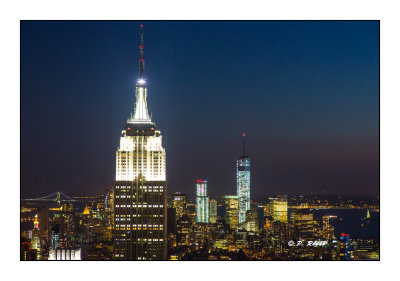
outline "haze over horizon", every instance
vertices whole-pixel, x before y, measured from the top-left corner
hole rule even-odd
[[[194,196],[196,178],[207,178],[209,195],[236,194],[236,160],[242,153],[242,132],[246,132],[246,152],[251,159],[251,197],[260,197],[266,194],[336,194],[366,196],[379,196],[379,21],[373,21],[90,21],[21,21],[21,197],[48,195],[59,190],[71,196],[104,193],[106,187],[115,184],[115,153],[119,144],[119,137],[127,119],[134,108],[134,87],[138,76],[139,40],[139,24],[144,24],[144,57],[146,63],[144,73],[148,86],[148,104],[153,120],[161,131],[167,156],[168,194],[179,191]]]

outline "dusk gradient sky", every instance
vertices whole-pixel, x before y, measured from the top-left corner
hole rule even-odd
[[[299,194],[312,192],[318,194],[379,195],[379,21],[21,21],[21,197],[44,196],[59,190],[70,196],[102,194],[107,186],[113,185],[115,177],[115,153],[118,147],[121,131],[134,107],[134,86],[138,77],[139,37],[139,25],[144,23],[144,56],[146,65],[144,75],[147,81],[149,110],[162,133],[167,155],[167,171],[168,193],[179,191],[194,195],[196,178],[208,179],[209,195],[236,194],[236,160],[242,152],[242,131],[246,132],[246,151],[251,159],[251,192],[253,198],[262,198],[272,194]]]

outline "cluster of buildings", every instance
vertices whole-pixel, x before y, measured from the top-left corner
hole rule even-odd
[[[228,206],[227,211],[227,222],[231,225],[236,225],[234,226],[243,225],[249,221],[249,214],[251,213],[250,202],[250,158],[245,155],[244,144],[244,138],[243,139],[243,154],[237,161],[237,195],[224,195],[225,203]],[[217,219],[217,200],[209,200],[207,193],[207,180],[199,179],[196,182],[196,217],[195,222],[198,224],[202,223],[206,224],[211,223],[216,223]],[[176,198],[182,199],[182,195],[180,198],[178,193],[174,198],[174,203]],[[245,137],[244,133],[243,137]]]
[[[331,221],[338,217],[330,215],[324,215],[320,218],[316,218],[310,209],[288,208],[288,198],[285,194],[267,198],[268,202],[261,205],[251,204],[244,221],[240,222],[239,216],[240,212],[239,195],[227,195],[212,199],[207,198],[207,182],[203,180],[196,180],[196,199],[194,205],[190,200],[186,200],[186,195],[181,193],[174,193],[169,200],[168,215],[168,260],[175,260],[315,260],[342,260],[365,259],[379,259],[379,244],[369,240],[351,240],[349,235],[344,233],[336,237]],[[364,247],[369,247],[366,251]]]
[[[170,260],[317,260],[379,260],[379,242],[369,239],[355,239],[344,233],[337,235],[331,221],[339,219],[335,216],[327,215],[317,218],[310,209],[291,208],[288,204],[288,197],[284,195],[269,197],[267,202],[251,202],[250,209],[246,213],[246,221],[239,224],[239,200],[237,195],[228,195],[209,198],[205,192],[196,194],[206,198],[189,200],[184,193],[175,193],[167,197],[167,213],[161,215],[167,219],[164,227],[167,233],[165,258],[149,258],[149,260],[165,259]],[[115,248],[117,225],[125,223],[125,228],[130,228],[127,217],[123,220],[116,220],[115,203],[115,187],[110,187],[103,196],[68,203],[42,202],[24,202],[21,211],[21,260],[121,260],[121,257],[116,257],[123,247]],[[141,230],[142,248],[149,249],[156,238],[146,228],[158,228],[144,222]],[[193,185],[198,190],[200,184],[206,193],[207,181],[197,182]],[[205,202],[206,207],[195,203]],[[136,249],[136,253],[141,253],[140,249]],[[122,238],[124,233],[119,228]],[[136,230],[132,226],[130,231]]]
[[[100,259],[109,260],[113,259],[113,202],[108,198],[113,197],[113,188],[107,188],[105,196],[101,196],[87,200],[75,200],[60,202],[48,200],[21,201],[21,260],[95,260]],[[33,221],[33,229],[31,227]]]

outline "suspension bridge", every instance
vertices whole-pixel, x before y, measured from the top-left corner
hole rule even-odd
[[[49,202],[55,202],[59,204],[63,203],[76,202],[78,201],[68,196],[62,192],[58,191],[58,192],[39,198],[27,199],[23,199],[20,201],[29,202],[44,202],[42,203]]]

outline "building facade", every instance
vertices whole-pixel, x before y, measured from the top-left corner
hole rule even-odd
[[[313,214],[310,210],[306,209],[296,209],[298,210],[293,210],[291,213],[291,219],[290,217],[291,222],[294,227],[294,236],[297,238],[302,239],[313,238],[315,233],[315,226],[316,222],[314,220]]]
[[[41,243],[39,225],[38,217],[39,216],[35,215],[34,222],[34,228],[32,232],[31,246],[31,250],[32,249],[37,251],[37,260],[40,260],[41,258]]]
[[[277,195],[279,196],[273,198],[269,198],[270,204],[271,216],[273,217],[274,221],[279,221],[285,223],[289,222],[288,221],[288,206],[287,195]]]
[[[231,230],[235,230],[238,228],[239,222],[239,196],[235,195],[226,195],[225,198],[225,210],[226,208],[225,215],[225,219],[226,223],[230,226]]]
[[[140,58],[139,64],[140,76],[136,84],[136,101],[134,113],[127,121],[125,128],[121,134],[120,145],[116,153],[116,181],[114,193],[114,259],[127,260],[167,260],[167,236],[166,217],[167,212],[166,157],[166,153],[162,143],[162,135],[149,115],[147,105],[147,89],[146,82],[143,78],[144,63],[143,58],[143,33],[141,29]]]
[[[211,200],[210,203],[209,220],[210,223],[215,224],[217,221],[217,210],[218,204],[216,200]]]
[[[195,222],[198,223],[209,223],[209,199],[207,195],[207,182],[208,181],[200,179],[196,180],[196,215]]]
[[[254,232],[254,233],[258,232],[258,218],[257,207],[252,207],[251,209],[247,211],[246,216],[246,222],[245,227],[246,231],[250,232]]]
[[[177,220],[177,229],[176,242],[177,246],[189,245],[188,239],[190,234],[192,230],[192,219],[186,214]]]
[[[49,253],[49,260],[82,260],[81,250],[80,248],[76,249],[68,249],[70,248],[63,249],[59,248],[57,249],[51,249]]]
[[[354,249],[350,242],[350,237],[348,234],[342,233],[339,239],[338,246],[338,256],[339,260],[353,260],[354,258]]]
[[[172,199],[172,206],[175,208],[176,212],[176,218],[178,219],[183,216],[186,212],[186,194],[180,193],[174,193]]]
[[[334,232],[334,228],[330,223],[330,219],[337,218],[337,216],[329,215],[324,215],[322,218],[322,237],[328,240],[335,239]]]

